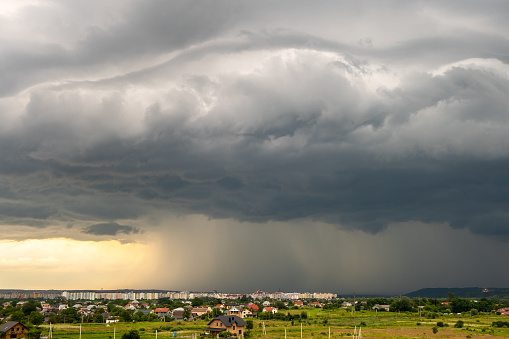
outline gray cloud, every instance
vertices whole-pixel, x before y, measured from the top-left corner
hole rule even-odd
[[[8,139],[5,145],[21,145],[15,151],[5,147],[4,175],[11,173],[10,167],[33,173],[31,185],[17,194],[36,203],[42,194],[52,197],[62,215],[83,220],[99,218],[115,219],[136,218],[164,206],[189,213],[202,213],[215,218],[233,218],[246,221],[290,220],[305,217],[377,233],[390,223],[412,220],[449,223],[455,227],[467,227],[481,234],[509,234],[499,211],[503,209],[506,183],[506,148],[508,79],[495,69],[477,69],[463,66],[453,67],[439,75],[416,73],[402,79],[396,88],[380,88],[374,93],[353,84],[358,81],[360,85],[370,63],[358,65],[339,56],[325,57],[317,52],[297,51],[284,63],[279,56],[268,60],[255,75],[180,78],[180,90],[172,89],[166,95],[147,105],[143,120],[135,132],[122,134],[116,123],[123,124],[120,112],[128,108],[125,95],[111,101],[110,93],[95,105],[85,100],[101,94],[101,88],[79,96],[76,89],[59,89],[56,96],[46,89],[30,99],[21,133]],[[81,109],[69,117],[64,110],[67,100],[88,106],[90,110]],[[497,233],[480,226],[486,219],[497,220]],[[202,102],[214,102],[206,114],[201,116]],[[116,110],[108,122],[103,122],[107,107]]]
[[[260,227],[276,222],[325,223],[341,230],[382,236],[393,225],[436,225],[500,240],[509,240],[509,217],[505,211],[509,195],[508,164],[509,150],[509,78],[506,3],[497,2],[481,5],[474,1],[424,3],[361,1],[355,3],[291,1],[269,2],[222,1],[206,4],[190,1],[164,1],[92,2],[85,8],[76,3],[54,1],[53,7],[21,6],[15,16],[1,14],[16,40],[1,33],[0,71],[4,76],[0,91],[0,221],[6,227],[43,227],[77,225],[66,230],[66,236],[137,234],[139,220],[146,220],[143,230],[159,233],[164,226],[150,219],[162,213],[181,216],[190,215],[255,224]],[[298,272],[299,262],[291,262],[289,271]],[[289,261],[293,253],[285,253],[282,262]]]
[[[122,225],[112,222],[108,223],[103,223],[91,225],[83,229],[82,232],[87,234],[100,235],[98,236],[105,235],[112,235],[110,236],[121,234],[135,234],[141,232],[138,228],[130,226]]]

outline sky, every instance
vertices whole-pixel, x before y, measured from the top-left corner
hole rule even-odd
[[[508,1],[383,1],[111,0],[2,0],[0,10],[0,289],[149,289],[236,292],[264,291],[402,294],[426,287],[508,287],[507,253],[509,242],[509,7]]]

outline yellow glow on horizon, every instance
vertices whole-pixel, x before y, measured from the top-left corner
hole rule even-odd
[[[147,273],[150,267],[146,262],[150,262],[151,252],[146,244],[132,243],[123,244],[115,240],[103,241],[82,241],[64,238],[56,238],[54,239],[35,239],[20,241],[0,241],[0,272],[2,272],[0,279],[0,288],[41,289],[124,288],[130,288],[138,285],[142,276]]]

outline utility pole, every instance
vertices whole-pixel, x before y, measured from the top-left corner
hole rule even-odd
[[[421,312],[421,303],[420,305],[421,299],[419,295],[419,313],[420,321],[422,321]]]
[[[353,314],[355,318],[356,307],[355,292],[354,293],[353,308]]]

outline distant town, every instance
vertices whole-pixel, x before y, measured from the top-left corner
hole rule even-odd
[[[449,336],[477,326],[479,333],[495,335],[502,332],[504,338],[509,336],[509,321],[509,299],[496,297],[508,295],[508,288],[463,288],[459,289],[424,289],[410,293],[406,296],[384,297],[343,297],[333,293],[321,292],[266,292],[259,290],[252,293],[235,293],[145,290],[0,290],[0,339],[50,339],[56,337],[71,339],[80,339],[82,330],[87,332],[87,337],[95,339],[114,339],[117,328],[122,334],[121,339],[149,339],[158,336],[192,338],[255,338],[265,336],[269,339],[282,338],[282,329],[294,338],[303,338],[303,332],[313,337],[324,337],[332,334],[361,338],[361,326],[364,332],[383,330],[389,338],[398,335],[400,330],[411,337],[429,337],[440,331]],[[438,298],[422,296],[438,294],[447,296]]]
[[[0,299],[55,299],[62,297],[68,300],[154,300],[162,299],[179,300],[191,300],[195,298],[209,298],[227,300],[234,300],[244,298],[255,300],[287,300],[310,299],[329,300],[337,298],[338,294],[323,292],[317,292],[313,293],[307,292],[303,293],[295,292],[288,293],[284,292],[266,292],[259,290],[255,292],[238,294],[234,293],[206,292],[172,291],[146,290],[110,290],[106,291],[92,290],[80,290],[62,291],[52,290],[48,291],[28,290],[0,290]]]

